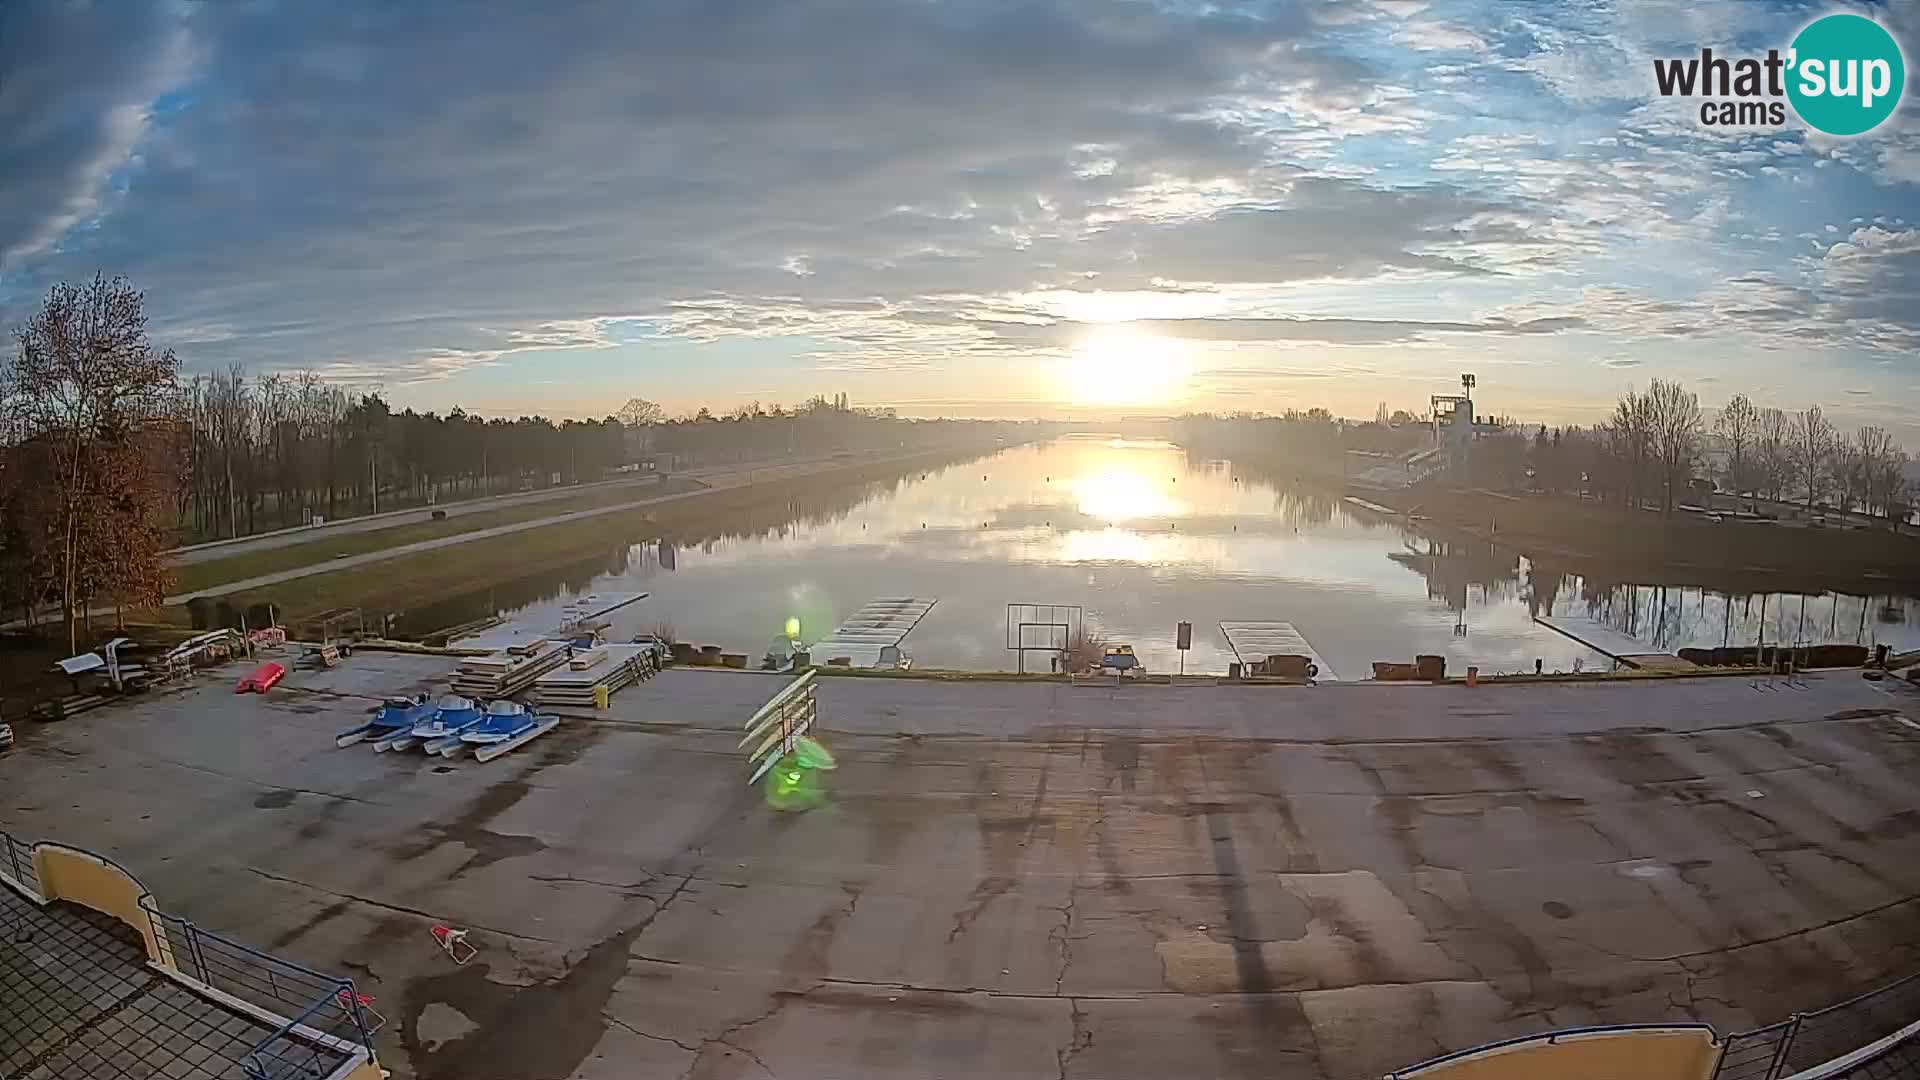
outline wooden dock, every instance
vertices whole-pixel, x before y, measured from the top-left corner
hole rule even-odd
[[[1332,667],[1291,623],[1282,621],[1235,620],[1219,622],[1219,627],[1239,661],[1248,668],[1270,656],[1279,655],[1305,656],[1317,669],[1316,681],[1340,681]]]
[[[536,625],[530,620],[518,619],[489,626],[477,633],[448,641],[451,648],[497,651],[540,638],[562,640],[571,637],[577,629],[649,597],[648,592],[604,592],[584,594],[563,605],[557,625]]]
[[[896,648],[937,603],[937,598],[880,598],[867,603],[847,617],[830,635],[808,647],[811,663],[823,666],[836,659],[844,659],[853,667],[879,667],[883,649]]]
[[[1674,654],[1661,652],[1644,642],[1584,615],[1535,615],[1534,621],[1583,645],[1627,667],[1642,670],[1675,671],[1695,670],[1698,666]]]

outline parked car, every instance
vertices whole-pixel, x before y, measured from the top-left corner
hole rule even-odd
[[[4,722],[0,722],[0,754],[11,749],[14,743],[14,734],[10,725]]]

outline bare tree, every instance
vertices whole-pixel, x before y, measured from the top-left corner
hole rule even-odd
[[[1826,418],[1818,405],[1812,405],[1795,415],[1791,431],[1793,461],[1797,478],[1804,488],[1805,506],[1809,511],[1825,490],[1829,479],[1828,464],[1835,451],[1836,433],[1834,426]]]
[[[1761,412],[1744,393],[1733,395],[1715,419],[1714,432],[1726,447],[1729,455],[1727,475],[1728,487],[1734,495],[1737,510],[1740,492],[1751,489],[1753,468],[1750,459],[1755,451],[1761,424]]]
[[[616,415],[622,424],[631,427],[657,424],[665,421],[665,413],[661,406],[654,402],[643,398],[635,397],[629,399]]]
[[[1654,455],[1653,411],[1649,397],[1630,390],[1617,404],[1613,415],[1605,427],[1611,454],[1618,462],[1623,473],[1621,486],[1626,506],[1632,509],[1638,509],[1644,496],[1643,488],[1648,464]]]
[[[58,284],[51,288],[42,305],[16,333],[17,348],[11,375],[24,438],[44,450],[46,468],[38,485],[47,517],[44,531],[34,530],[55,555],[53,585],[58,592],[71,650],[79,648],[76,614],[86,610],[90,584],[104,576],[98,558],[112,559],[123,545],[131,559],[133,548],[156,540],[150,532],[126,536],[107,546],[90,541],[89,532],[99,528],[105,511],[130,496],[127,486],[140,471],[119,466],[116,460],[149,424],[163,423],[172,400],[178,364],[172,351],[155,352],[147,336],[142,294],[122,279],[98,276],[85,285]]]
[[[1783,498],[1786,487],[1794,474],[1792,453],[1793,437],[1792,419],[1782,410],[1777,408],[1767,408],[1760,411],[1756,431],[1757,468],[1759,485],[1770,499],[1777,501]]]
[[[1836,431],[1832,445],[1833,449],[1828,461],[1828,475],[1831,489],[1836,495],[1836,505],[1843,512],[1852,511],[1864,485],[1865,473],[1862,449],[1852,435]]]
[[[1643,400],[1649,415],[1652,452],[1661,466],[1663,513],[1671,515],[1676,495],[1688,488],[1698,458],[1703,426],[1697,395],[1682,388],[1679,383],[1653,379]]]
[[[1893,499],[1893,491],[1904,471],[1905,455],[1888,432],[1876,426],[1863,426],[1857,432],[1854,443],[1859,458],[1860,494],[1864,510],[1870,514],[1887,514]]]

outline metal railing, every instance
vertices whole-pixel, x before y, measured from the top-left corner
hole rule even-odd
[[[15,883],[37,896],[41,895],[36,866],[31,845],[20,843],[4,831],[0,831],[0,874],[5,874]]]
[[[245,1055],[242,1066],[251,1080],[326,1076],[358,1052],[373,1061],[373,1025],[369,1025],[365,999],[359,996],[351,980],[329,976],[198,927],[189,920],[160,911],[149,892],[138,898],[163,965],[199,984],[260,1010],[263,1020],[281,1020],[279,1026]],[[10,875],[15,883],[44,899],[34,868],[34,849],[0,830],[0,871]],[[138,879],[108,858],[68,847],[116,868],[132,882]]]
[[[358,1049],[372,1059],[372,1030],[352,981],[323,974],[202,929],[186,919],[159,911],[147,895],[141,901],[155,935],[171,954],[176,970],[191,979],[285,1020],[273,1034],[254,1047],[245,1060],[245,1069],[252,1080],[323,1076]]]
[[[1729,1036],[1713,1080],[1775,1080],[1832,1060],[1893,1034],[1920,1017],[1920,972],[1825,1008],[1795,1014],[1782,1022]]]

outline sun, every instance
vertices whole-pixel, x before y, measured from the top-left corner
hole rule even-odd
[[[1137,406],[1176,402],[1186,397],[1190,363],[1183,344],[1140,332],[1119,324],[1092,329],[1062,364],[1059,372],[1062,396],[1073,403],[1090,406]]]

